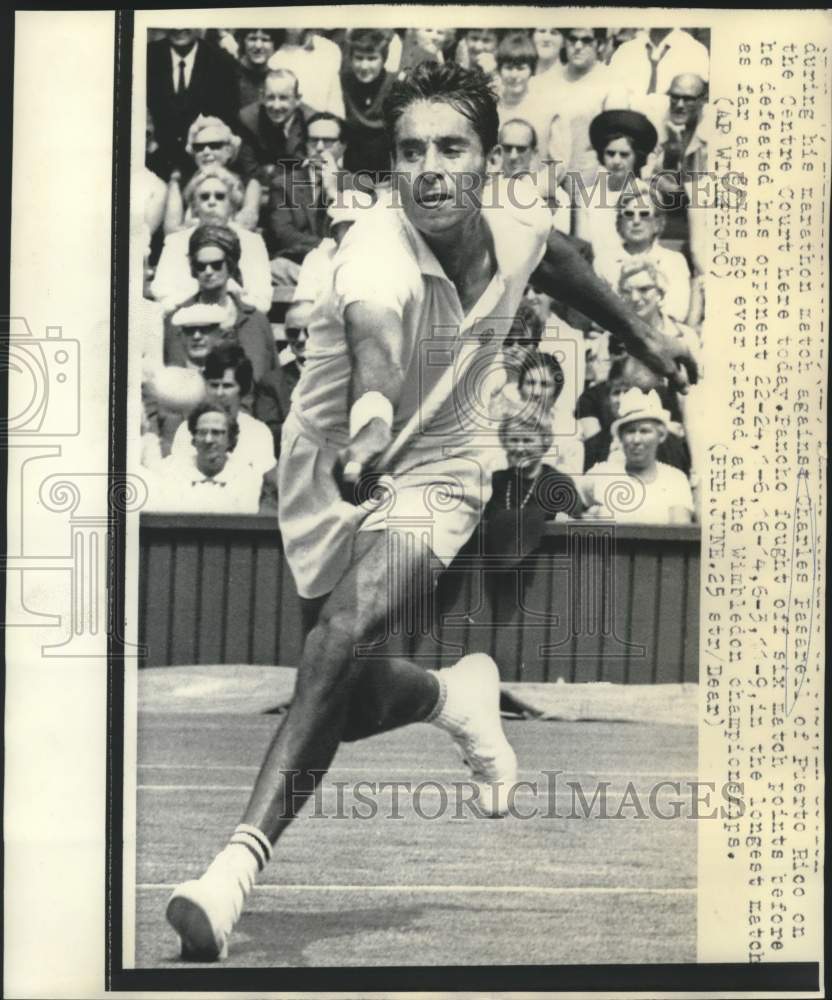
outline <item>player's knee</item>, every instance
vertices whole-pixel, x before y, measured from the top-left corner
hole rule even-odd
[[[305,686],[316,690],[317,695],[328,697],[345,697],[353,681],[352,658],[356,640],[353,625],[344,614],[328,614],[324,612],[307,640],[304,676]]]

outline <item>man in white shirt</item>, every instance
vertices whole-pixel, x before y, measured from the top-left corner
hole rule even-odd
[[[264,474],[244,461],[234,460],[232,456],[239,432],[237,421],[228,414],[224,407],[216,403],[203,403],[189,415],[188,426],[194,450],[189,453],[171,454],[151,470],[144,470],[149,482],[148,510],[169,513],[226,513],[253,514],[258,512]]]
[[[609,66],[610,73],[617,85],[630,91],[636,99],[658,95],[645,105],[639,102],[632,105],[652,117],[653,107],[666,107],[666,95],[673,78],[681,74],[696,74],[706,82],[709,78],[709,54],[707,48],[699,42],[688,32],[682,29],[652,28],[621,45],[612,56]]]
[[[233,453],[236,465],[242,463],[250,466],[261,476],[273,468],[276,462],[271,431],[267,425],[241,409],[242,402],[249,397],[253,387],[253,372],[251,363],[241,346],[235,344],[227,344],[216,347],[207,355],[202,373],[205,383],[207,400],[223,407],[232,419],[237,421],[238,431]],[[184,421],[175,432],[170,454],[186,459],[196,454],[193,433]]]
[[[322,776],[341,741],[359,739],[416,721],[431,722],[455,739],[469,765],[483,814],[504,815],[516,775],[516,758],[499,720],[499,670],[483,653],[467,656],[449,669],[433,672],[384,653],[379,634],[409,607],[428,607],[432,583],[474,531],[491,491],[487,448],[495,432],[480,406],[478,373],[493,367],[531,274],[582,309],[617,328],[632,349],[660,374],[680,378],[677,361],[684,353],[647,329],[610,294],[564,237],[552,231],[550,214],[530,186],[510,201],[503,180],[487,180],[487,158],[497,142],[498,116],[493,94],[479,72],[425,62],[394,87],[386,108],[399,201],[382,199],[351,227],[338,251],[329,303],[311,324],[307,358],[283,435],[279,485],[281,533],[309,627],[291,709],[268,751],[241,823],[202,877],[177,887],[168,904],[168,918],[181,938],[184,958],[220,959],[258,873],[269,862],[273,846],[314,788],[299,776]],[[363,503],[344,502],[362,490],[368,469],[382,477]],[[399,448],[392,458],[388,449],[397,434]],[[372,666],[360,651],[370,646]],[[384,469],[373,467],[387,453]]]
[[[581,482],[582,492],[590,508],[584,516],[611,517],[617,523],[683,524],[692,522],[694,507],[692,493],[687,477],[678,469],[656,460],[657,449],[668,433],[669,415],[662,407],[657,392],[644,393],[640,388],[630,388],[621,398],[618,418],[612,425],[612,435],[620,439],[622,452],[616,457],[592,467]]]
[[[308,29],[288,29],[285,43],[269,58],[268,70],[285,69],[295,73],[305,102],[316,111],[331,113],[343,120],[345,112],[340,77],[342,55],[339,46],[328,39]]]

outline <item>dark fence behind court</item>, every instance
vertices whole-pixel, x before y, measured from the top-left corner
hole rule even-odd
[[[696,682],[698,678],[698,642],[700,539],[698,526],[612,526],[589,521],[547,525],[540,548],[518,567],[506,568],[505,561],[479,555],[475,540],[443,575],[437,593],[435,626],[421,632],[409,627],[407,616],[378,641],[377,652],[411,656],[430,667],[449,665],[466,652],[485,651],[495,656],[505,680],[638,683]],[[143,514],[140,529],[140,643],[148,649],[142,666],[232,663],[295,665],[300,649],[300,619],[298,599],[274,517],[259,517]]]

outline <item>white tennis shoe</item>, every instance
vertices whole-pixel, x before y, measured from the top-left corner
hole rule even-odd
[[[175,889],[167,905],[166,916],[181,940],[181,954],[183,959],[206,962],[227,958],[229,937],[240,916],[254,881],[253,875],[233,863],[227,847],[219,854],[200,878],[183,883]]]
[[[498,817],[508,814],[511,791],[517,780],[517,761],[515,753],[504,733],[500,715],[500,679],[497,664],[487,654],[472,654],[463,658],[452,667],[439,672],[445,685],[446,697],[444,705],[432,722],[449,733],[456,743],[478,789],[478,803],[489,816]]]

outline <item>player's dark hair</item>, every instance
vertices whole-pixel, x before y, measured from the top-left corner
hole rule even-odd
[[[488,154],[497,143],[499,126],[496,95],[489,81],[479,68],[466,69],[451,61],[441,65],[434,62],[423,62],[403,79],[394,84],[383,105],[383,116],[390,140],[394,141],[396,125],[409,105],[421,100],[447,103],[471,122],[480,140],[484,154]]]
[[[553,404],[556,402],[564,388],[565,378],[563,370],[557,359],[551,354],[538,351],[531,351],[523,360],[520,367],[518,383],[518,389],[522,387],[529,373],[540,368],[546,368],[551,375],[555,384],[555,390]]]
[[[213,379],[221,379],[227,369],[233,369],[235,380],[240,388],[241,396],[246,396],[250,392],[253,382],[253,369],[252,364],[242,347],[237,344],[223,344],[213,349],[206,357],[202,375],[206,381]]]
[[[236,446],[239,435],[239,425],[237,419],[232,417],[224,407],[217,403],[208,401],[198,404],[190,413],[187,421],[188,429],[193,437],[196,433],[198,421],[205,413],[220,413],[224,415],[227,421],[228,437],[228,452],[233,451]]]

